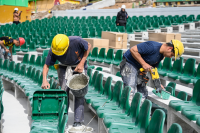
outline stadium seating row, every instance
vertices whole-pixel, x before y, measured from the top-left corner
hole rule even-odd
[[[183,59],[181,56],[180,59],[175,60],[172,67],[172,59],[168,58],[165,58],[162,66],[161,62],[158,67],[159,76],[160,75],[164,77],[167,76],[172,79],[175,80],[181,80],[179,81],[186,84],[193,83],[195,86],[195,84],[200,77],[200,63],[198,66],[197,71],[195,68],[196,60],[192,58],[187,59],[185,64],[183,68]]]
[[[50,90],[42,90],[41,87],[43,76],[40,70],[38,70],[30,65],[31,66],[26,67],[26,65],[18,63],[16,65],[14,61],[10,62],[8,60],[2,61],[4,60],[0,59],[0,68],[1,70],[0,75],[5,79],[12,81],[14,81],[13,83],[20,88],[21,88],[24,93],[28,98],[30,102],[30,104],[32,108],[32,116],[33,124],[32,128],[31,133],[46,132],[50,132],[54,131],[55,132],[64,133],[68,117],[66,113],[66,109],[68,102],[66,92],[60,90],[60,87],[57,86],[57,82],[55,81],[51,78],[49,82],[50,84]],[[48,105],[48,109],[47,107],[44,103],[49,104],[49,102],[54,102],[53,107],[52,107]],[[46,127],[41,124],[45,121]],[[43,104],[39,104],[42,102]],[[42,98],[45,97],[45,99]],[[60,99],[57,98],[59,97]],[[62,100],[62,105],[61,103]],[[48,113],[51,112],[50,114]],[[52,122],[53,119],[53,124]]]

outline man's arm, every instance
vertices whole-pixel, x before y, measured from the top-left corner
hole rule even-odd
[[[84,68],[84,64],[89,54],[91,48],[91,44],[89,42],[88,45],[88,50],[84,52],[84,55],[80,62],[77,66],[74,71],[81,73],[82,73]]]
[[[10,52],[9,51],[4,45],[4,41],[0,41],[0,45],[4,48],[6,52]]]
[[[49,66],[45,64],[43,68],[43,82],[41,87],[44,89],[50,89],[50,85],[47,80],[47,75],[49,70]]]
[[[10,54],[11,52],[11,58],[12,56],[12,47],[14,46],[10,46],[9,48]]]
[[[133,57],[133,58],[137,60],[146,71],[150,71],[152,66],[151,66],[145,62],[138,51],[137,46],[135,46],[130,49],[131,54]]]

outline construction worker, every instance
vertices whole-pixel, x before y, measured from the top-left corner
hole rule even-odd
[[[0,37],[0,58],[4,59],[8,59],[12,60],[12,51],[13,45],[18,46],[16,47],[21,46],[25,43],[25,39],[20,37],[18,39],[14,39],[10,37],[6,36],[4,37]],[[6,47],[7,45],[9,48],[8,50]]]
[[[122,4],[121,11],[118,12],[116,20],[116,25],[118,26],[122,26],[126,27],[126,23],[128,18],[128,15],[126,11],[125,12],[126,7],[127,6],[123,5]]]
[[[174,56],[176,60],[180,56],[184,53],[184,48],[183,43],[178,40],[172,40],[171,42],[167,43],[160,43],[152,41],[149,41],[141,43],[131,48],[124,53],[122,62],[120,64],[120,73],[122,77],[123,83],[124,81],[124,86],[129,86],[132,88],[131,92],[131,96],[130,100],[128,101],[132,101],[132,98],[136,92],[140,92],[143,96],[143,100],[147,98],[148,94],[148,91],[146,90],[146,86],[137,85],[137,76],[140,68],[144,68],[146,72],[147,71],[150,71],[152,67],[158,67],[158,66],[160,62],[164,57],[168,57],[170,58]],[[160,87],[164,88],[162,85]]]
[[[15,23],[17,25],[22,22],[18,21],[20,20],[22,11],[18,11],[18,8],[15,8],[13,14],[13,23]]]
[[[71,36],[67,37],[66,35],[62,34],[57,34],[53,39],[52,44],[47,57],[46,62],[43,68],[43,82],[41,87],[44,89],[49,89],[50,84],[48,83],[46,78],[48,73],[49,67],[53,65],[55,66],[56,70],[57,69],[59,81],[61,88],[61,89],[66,91],[69,97],[69,88],[66,86],[67,80],[72,75],[73,71],[81,73],[87,73],[87,62],[86,60],[89,54],[91,48],[91,44],[79,37],[75,36]],[[77,127],[81,126],[82,122],[84,122],[84,97],[75,97],[74,119],[74,122],[73,127]],[[58,65],[54,65],[57,60],[61,63]],[[69,109],[69,105],[68,103],[68,107]]]

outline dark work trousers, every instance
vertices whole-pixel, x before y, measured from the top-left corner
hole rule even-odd
[[[84,97],[75,97],[74,113],[74,122],[84,122]],[[68,110],[69,108],[69,103],[70,105],[69,96],[69,90],[70,90],[67,86],[67,84],[66,86],[67,80],[65,78],[65,74],[67,66],[63,66],[59,65],[59,69],[57,71],[58,73],[59,83],[61,87],[61,89],[66,91],[68,96]],[[84,69],[86,75],[87,73],[87,60],[84,65]],[[72,67],[72,70],[76,69],[74,68],[76,67]]]

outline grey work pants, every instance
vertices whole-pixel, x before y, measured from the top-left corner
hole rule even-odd
[[[9,59],[8,54],[9,53],[5,52],[5,50],[1,45],[0,47],[0,58],[4,60],[7,59]]]
[[[136,92],[138,92],[142,93],[142,102],[146,99],[148,95],[148,92],[145,85],[145,87],[140,86],[142,85],[137,85],[137,81],[138,69],[128,62],[127,62],[125,58],[124,58],[120,64],[120,74],[121,74],[124,85],[124,87],[126,86],[130,86],[131,88],[131,93],[129,101],[130,104],[132,101],[132,99]]]
[[[84,122],[84,97],[75,97],[74,113],[74,122]],[[67,80],[65,78],[65,74],[67,66],[63,66],[59,65],[59,69],[57,70],[58,74],[59,81],[61,88],[61,89],[66,91],[68,96],[68,110],[69,108],[69,103],[70,105],[69,96],[69,90],[70,90],[67,86],[67,84],[66,86]],[[87,74],[87,62],[86,60],[84,67],[85,74]],[[72,67],[72,70],[76,69]]]

